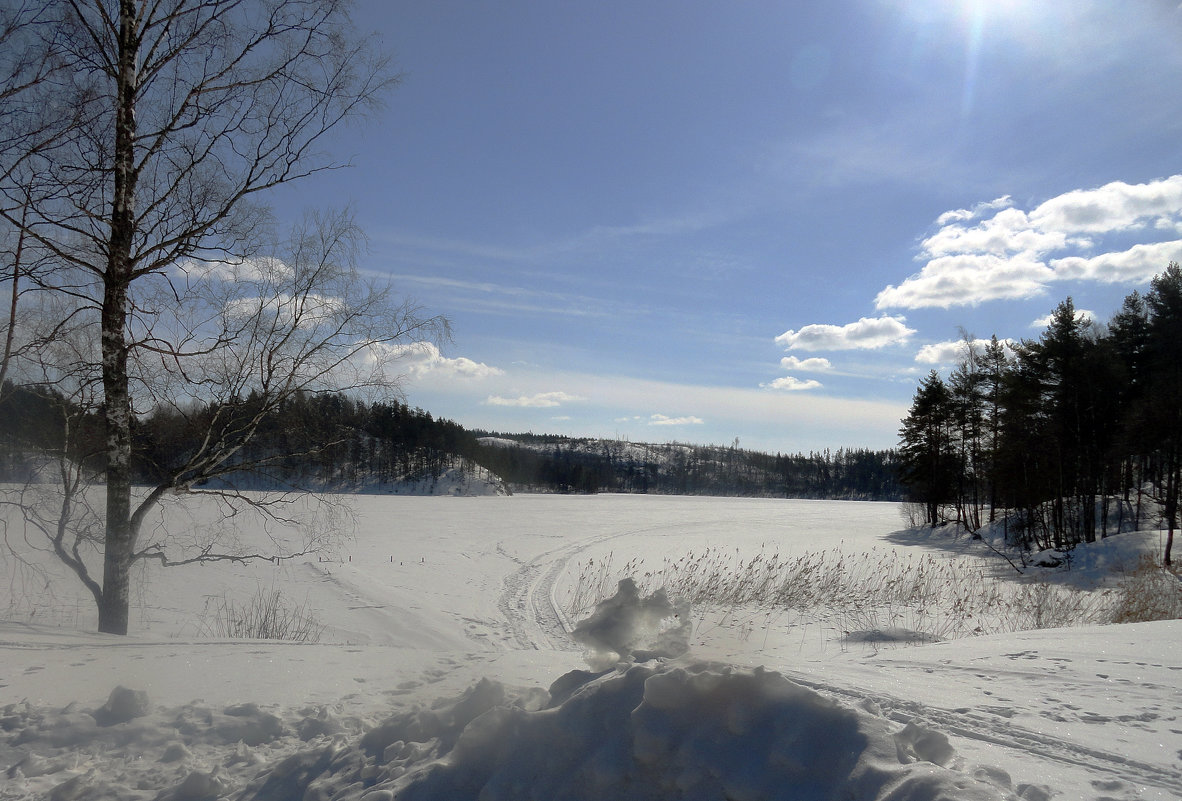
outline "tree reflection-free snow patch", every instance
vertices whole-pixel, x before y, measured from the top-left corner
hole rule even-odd
[[[430,727],[414,716],[401,715],[382,725],[381,741],[332,754],[325,774],[300,777],[317,798],[336,801],[385,798],[400,801],[501,801],[534,799],[550,801],[720,799],[817,801],[835,799],[935,801],[939,799],[996,799],[1008,796],[1001,787],[945,766],[954,764],[954,752],[946,738],[915,723],[900,731],[898,725],[864,710],[841,705],[774,672],[707,665],[670,666],[651,661],[594,676],[583,671],[558,680],[566,700],[540,709],[482,684],[449,704],[432,705]],[[243,798],[272,799],[277,780],[292,797],[301,797],[288,776],[266,776]],[[488,708],[470,719],[478,706]],[[570,683],[584,682],[570,693]]]

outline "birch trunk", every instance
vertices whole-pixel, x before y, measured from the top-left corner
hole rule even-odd
[[[103,590],[99,613],[99,630],[104,633],[127,634],[129,624],[130,578],[136,536],[131,523],[131,404],[128,376],[128,353],[126,328],[129,290],[132,274],[132,252],[135,229],[135,153],[137,74],[137,33],[135,29],[136,10],[134,0],[122,0],[120,7],[119,55],[114,162],[114,188],[112,200],[108,257],[105,275],[101,322],[102,365],[107,446],[106,483],[107,487]]]

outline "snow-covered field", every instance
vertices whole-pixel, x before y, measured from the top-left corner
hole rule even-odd
[[[353,520],[325,519],[319,525],[356,531],[330,554],[277,564],[227,564],[148,570],[137,578],[130,638],[95,635],[93,603],[61,569],[8,537],[38,569],[5,556],[0,601],[0,799],[362,799],[855,799],[1016,798],[1175,799],[1182,797],[1182,626],[1176,621],[1000,634],[911,647],[890,627],[850,631],[849,619],[754,608],[695,609],[688,653],[598,675],[588,672],[584,650],[569,634],[578,619],[570,602],[593,567],[608,588],[631,561],[639,584],[664,562],[703,552],[791,556],[826,550],[957,559],[974,545],[904,534],[893,504],[704,498],[524,496],[506,497],[353,497]],[[218,608],[246,601],[262,589],[312,611],[325,627],[317,644],[216,639]],[[1125,535],[1078,563],[1090,569],[1127,561],[1159,540],[1152,534]],[[157,522],[175,532],[221,525],[211,510],[188,502]],[[236,521],[239,540],[300,534]]]

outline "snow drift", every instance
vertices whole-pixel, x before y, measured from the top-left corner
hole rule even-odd
[[[598,603],[591,615],[578,623],[571,633],[572,639],[590,649],[587,660],[594,670],[605,670],[619,662],[681,656],[688,651],[692,626],[689,605],[670,602],[663,588],[643,598],[633,578],[619,580],[617,594]]]
[[[954,769],[955,753],[945,736],[913,723],[901,728],[869,710],[840,705],[773,672],[694,664],[679,667],[654,661],[595,674],[577,670],[562,677],[547,692],[511,693],[502,684],[484,680],[453,701],[394,716],[349,747],[330,745],[290,757],[262,773],[241,796],[254,801],[306,798],[325,801],[564,800],[760,799],[921,801],[1041,797],[1042,788],[1011,788],[1003,770],[976,770],[976,776]]]

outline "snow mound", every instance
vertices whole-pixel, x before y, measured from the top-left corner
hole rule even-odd
[[[0,711],[0,798],[47,798],[53,801],[100,799],[131,801],[138,799],[211,801],[232,787],[245,785],[266,762],[269,749],[296,750],[313,738],[332,736],[344,727],[324,710],[303,709],[286,722],[252,702],[215,708],[197,702],[173,708],[154,708],[146,692],[116,686],[105,705],[89,711],[75,702],[59,709],[34,707],[26,703],[7,704]]]
[[[776,673],[699,664],[677,667],[653,661],[597,675],[578,670],[554,682],[548,703],[542,693],[515,694],[487,679],[452,701],[395,716],[363,736],[355,747],[330,746],[291,756],[261,773],[241,797],[255,801],[310,797],[327,801],[435,801],[547,799],[584,800],[760,799],[900,801],[996,799],[1013,797],[1005,771],[976,769],[973,775],[954,769],[956,754],[945,736],[913,721],[903,728],[866,710],[843,706]]]
[[[673,605],[661,588],[648,597],[641,597],[635,581],[629,577],[620,581],[615,595],[598,603],[592,614],[577,624],[572,632],[573,639],[591,650],[586,660],[594,670],[604,670],[621,661],[680,656],[688,651],[692,626],[689,604]]]

